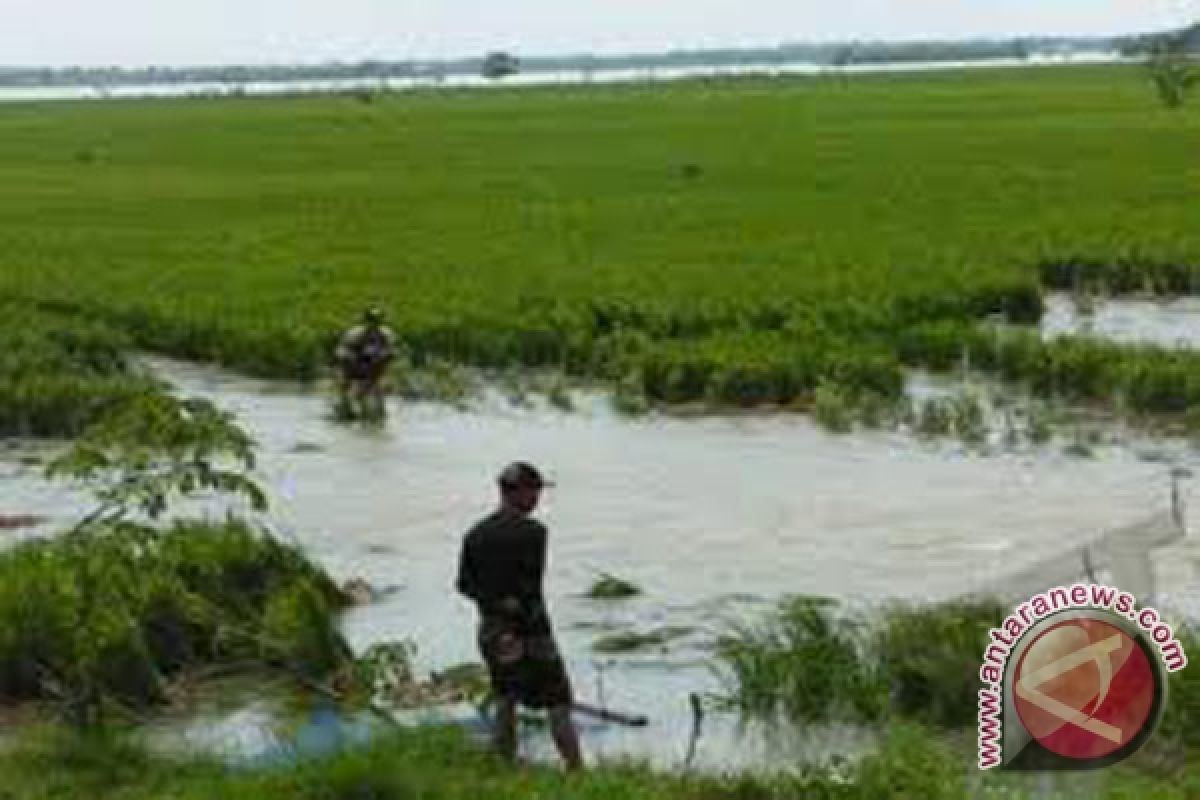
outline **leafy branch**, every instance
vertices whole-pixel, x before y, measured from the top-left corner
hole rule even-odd
[[[168,395],[146,394],[120,406],[84,432],[67,453],[51,462],[46,469],[48,477],[70,479],[89,486],[99,505],[78,527],[85,527],[96,522],[116,522],[138,511],[153,520],[163,516],[173,498],[214,492],[244,497],[255,511],[265,511],[268,503],[264,492],[246,473],[255,467],[255,441],[235,423],[234,416],[217,408],[209,401],[195,398],[180,400]]]

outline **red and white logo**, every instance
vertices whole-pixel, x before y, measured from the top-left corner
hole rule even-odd
[[[1155,669],[1143,647],[1129,633],[1107,622],[1091,618],[1072,618],[1037,634],[1015,668],[1012,688],[1017,715],[1029,735],[1049,751],[1068,759],[1085,760],[1104,758],[1131,744],[1151,724],[1158,690]]]

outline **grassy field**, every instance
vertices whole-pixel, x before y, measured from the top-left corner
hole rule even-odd
[[[591,87],[330,97],[145,101],[12,105],[0,109],[0,294],[106,322],[144,347],[226,363],[257,374],[309,378],[323,367],[331,337],[369,301],[385,304],[417,361],[436,358],[478,365],[542,365],[620,385],[659,401],[808,404],[822,382],[858,393],[896,395],[903,363],[940,364],[973,336],[968,324],[991,310],[1035,320],[1043,275],[1061,284],[1064,264],[1150,276],[1179,267],[1189,288],[1200,257],[1200,231],[1194,223],[1196,112],[1160,109],[1142,71],[1131,68],[1066,68],[776,81],[700,81],[668,86]],[[980,360],[1008,374],[1105,400],[1132,379],[1094,372],[1112,353],[1064,357],[1031,340],[1012,353]],[[1200,384],[1143,404],[1150,410],[1178,410],[1200,401]]]

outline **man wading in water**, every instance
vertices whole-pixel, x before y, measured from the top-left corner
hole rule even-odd
[[[457,589],[476,603],[481,617],[477,640],[489,672],[496,701],[495,747],[510,762],[517,757],[517,704],[536,709],[548,709],[552,734],[559,752],[571,771],[583,767],[578,736],[571,717],[572,688],[556,645],[542,590],[547,544],[547,528],[529,516],[536,509],[545,480],[533,466],[519,462],[507,466],[498,478],[501,500],[500,508],[477,523],[465,536],[460,557]]]
[[[335,357],[340,372],[339,387],[341,408],[350,416],[381,417],[385,414],[382,380],[384,374],[395,357],[395,334],[383,324],[384,318],[383,312],[375,307],[364,311],[362,324],[352,328],[343,335],[336,350]]]

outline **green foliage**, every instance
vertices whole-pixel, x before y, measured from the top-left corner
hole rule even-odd
[[[886,687],[876,669],[867,661],[865,629],[853,619],[838,613],[832,601],[798,596],[782,604],[777,614],[761,624],[739,626],[719,643],[719,654],[731,672],[734,683],[733,701],[747,711],[770,716],[780,712],[793,719],[820,720],[845,716],[879,719],[886,707]]]
[[[255,510],[265,510],[268,501],[260,488],[243,473],[255,464],[253,440],[237,426],[232,415],[217,409],[210,401],[200,399],[178,400],[163,393],[146,393],[114,407],[81,435],[67,453],[50,463],[46,470],[48,477],[72,479],[91,488],[100,506],[90,519],[119,519],[136,510],[153,519],[164,513],[173,497],[206,492],[222,492],[245,497]],[[221,467],[221,462],[233,462],[230,468]]]
[[[484,367],[545,367],[609,384],[627,410],[700,401],[729,406],[807,406],[822,384],[857,402],[869,392],[891,402],[901,396],[901,364],[951,368],[968,344],[973,365],[1030,382],[1037,394],[1069,393],[1108,403],[1115,388],[1129,394],[1133,410],[1158,411],[1200,399],[1181,375],[1194,368],[1148,352],[1030,341],[989,353],[973,323],[992,314],[1030,323],[1042,314],[1041,280],[1100,264],[1108,286],[1191,291],[1200,260],[1200,241],[1188,211],[1190,129],[1146,112],[1141,72],[1125,67],[853,78],[842,85],[803,79],[456,94],[421,93],[365,104],[341,96],[27,106],[0,119],[0,291],[32,316],[51,308],[70,325],[43,323],[9,352],[46,352],[43,330],[86,328],[86,349],[65,345],[21,382],[0,381],[0,428],[37,433],[75,433],[131,389],[106,368],[80,368],[77,357],[117,330],[137,347],[224,364],[258,375],[310,380],[326,369],[335,336],[368,298],[380,298],[418,371],[438,362]],[[703,177],[680,181],[679,164],[703,164]],[[63,153],[97,153],[85,167]],[[463,386],[446,379],[442,394],[454,398]],[[912,332],[945,325],[936,338]],[[1064,163],[1079,180],[1062,181]],[[275,147],[282,130],[291,146]]]
[[[921,728],[904,722],[891,725],[886,731],[883,744],[879,753],[864,760],[856,775],[856,797],[884,800],[959,800],[968,796],[961,755],[948,745],[940,741]]]
[[[893,607],[887,611],[884,626],[879,633],[875,646],[883,671],[889,682],[892,709],[902,716],[945,727],[968,726],[974,718],[977,707],[978,671],[990,630],[1000,623],[1008,613],[1000,604],[987,602],[977,603],[950,603],[934,607]]]
[[[1167,706],[1159,733],[1194,749],[1200,748],[1200,727],[1195,723],[1200,717],[1200,668],[1196,665],[1200,656],[1200,636],[1193,626],[1176,631],[1176,636],[1191,661],[1186,668],[1169,676]]]
[[[190,668],[209,664],[259,660],[325,673],[339,664],[333,653],[344,651],[333,614],[343,601],[333,582],[295,550],[238,522],[221,526],[181,523],[163,532],[123,523],[107,523],[47,540],[18,545],[0,554],[0,704],[30,700],[50,703],[78,722],[89,722],[107,704],[138,708],[163,701],[166,682]]]
[[[769,620],[757,627],[741,627],[722,641],[720,653],[733,680],[732,702],[756,714],[782,713],[795,720],[842,718],[880,719],[891,713],[948,728],[969,723],[977,708],[978,670],[988,631],[1006,615],[995,603],[957,604],[927,608],[891,607],[879,621],[837,610],[833,603],[804,598],[785,602]]]
[[[261,646],[261,656],[266,663],[282,663],[293,671],[313,676],[326,675],[345,664],[350,655],[349,649],[336,626],[330,624],[341,598],[340,593],[331,593],[311,578],[304,578],[273,590],[268,596],[262,615],[262,631],[258,636]]]
[[[602,636],[592,643],[593,652],[609,654],[627,653],[652,648],[665,648],[672,640],[693,633],[693,628],[667,626],[644,632],[625,631]]]
[[[643,592],[639,587],[632,583],[607,573],[602,573],[587,592],[587,597],[594,599],[623,599],[639,595]]]
[[[831,432],[840,433],[849,432],[853,427],[853,412],[849,399],[841,389],[829,383],[821,383],[814,392],[813,415],[817,422]]]
[[[971,765],[972,753],[928,730],[902,723],[881,731],[878,749],[854,764],[788,769],[778,775],[738,773],[715,776],[684,776],[658,773],[642,766],[605,763],[580,774],[564,775],[555,767],[509,768],[474,746],[461,731],[433,728],[391,732],[365,747],[343,750],[327,758],[258,771],[232,771],[200,759],[172,760],[150,755],[125,736],[111,734],[78,736],[51,730],[25,736],[15,748],[0,753],[0,796],[8,800],[103,797],[109,800],[367,800],[405,800],[410,797],[449,800],[553,798],[557,800],[887,800],[959,800],[968,796],[995,800],[1032,800],[1046,796],[1039,783],[1043,776],[981,775]],[[1127,766],[1104,770],[1087,781],[1075,776],[1056,781],[1062,800],[1125,800],[1129,798],[1188,800],[1200,789],[1200,773],[1193,762],[1174,775],[1148,774]]]
[[[155,390],[154,384],[132,372],[123,354],[129,341],[110,328],[67,315],[37,311],[24,304],[0,299],[0,340],[4,346],[0,355],[0,436],[34,436],[74,435],[116,406]]]
[[[1182,43],[1168,39],[1162,42],[1153,52],[1148,62],[1149,72],[1160,100],[1167,109],[1177,109],[1184,105],[1189,91],[1200,79],[1200,72],[1197,68],[1194,57],[1183,48]]]

